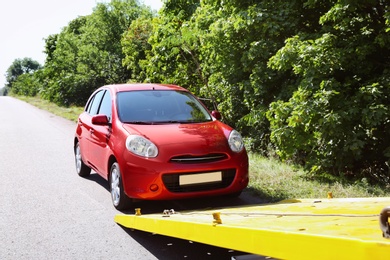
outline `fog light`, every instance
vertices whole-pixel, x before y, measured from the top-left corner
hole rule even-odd
[[[150,189],[152,192],[156,192],[159,188],[160,187],[156,184],[152,184],[151,186],[150,184]]]

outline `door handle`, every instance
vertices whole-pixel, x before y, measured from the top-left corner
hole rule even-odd
[[[94,129],[91,128],[89,131],[91,135],[92,134],[94,133]]]

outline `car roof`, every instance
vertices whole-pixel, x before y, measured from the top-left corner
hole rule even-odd
[[[127,84],[119,84],[107,85],[102,88],[109,88],[114,92],[139,91],[137,90],[172,90],[189,91],[184,88],[176,85],[170,84],[147,83],[129,83]]]

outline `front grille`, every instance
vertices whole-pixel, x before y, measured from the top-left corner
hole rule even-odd
[[[187,155],[174,157],[169,161],[176,163],[204,163],[220,161],[228,158],[226,154],[206,154],[208,155],[198,156]]]
[[[218,182],[204,183],[185,185],[180,186],[179,181],[179,176],[182,174],[164,174],[162,177],[163,182],[167,189],[171,192],[180,193],[191,192],[206,191],[211,190],[222,189],[227,187],[231,185],[235,177],[236,172],[235,169],[222,170],[222,181]],[[195,175],[196,173],[190,173]]]

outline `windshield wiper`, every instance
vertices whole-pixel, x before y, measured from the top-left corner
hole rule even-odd
[[[183,123],[187,123],[189,121],[177,120],[167,120],[165,121],[157,121],[153,123],[158,124],[172,124],[179,123],[179,124]]]
[[[128,124],[132,124],[147,125],[152,125],[156,122],[144,121],[127,121],[123,123]]]

